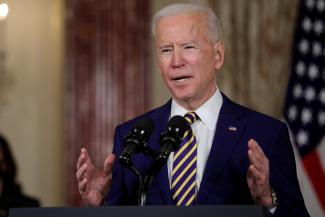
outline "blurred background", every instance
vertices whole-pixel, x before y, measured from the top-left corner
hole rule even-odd
[[[75,177],[75,165],[81,147],[85,146],[89,148],[91,155],[97,165],[101,166],[104,158],[112,150],[114,129],[120,123],[166,102],[170,96],[161,79],[156,63],[154,46],[150,31],[150,23],[152,14],[169,3],[182,2],[200,2],[211,6],[220,18],[223,29],[226,52],[225,66],[218,74],[218,86],[228,96],[239,103],[282,120],[286,117],[289,122],[301,115],[303,121],[310,121],[311,128],[304,126],[304,135],[293,127],[293,137],[298,145],[294,146],[296,154],[298,176],[307,207],[312,217],[324,216],[325,198],[325,146],[324,142],[325,108],[325,66],[325,41],[325,0],[292,0],[288,1],[274,0],[212,0],[192,1],[152,0],[27,0],[0,0],[0,131],[10,142],[18,168],[18,180],[22,185],[24,192],[39,199],[43,206],[63,206],[80,204]],[[295,98],[305,96],[312,84],[305,79],[298,86],[309,88],[296,88],[294,73],[302,74],[318,82],[313,97],[304,104],[300,101],[299,105],[312,111],[313,119],[306,116],[303,109],[292,106]],[[317,139],[306,140],[306,135]],[[319,101],[309,105],[308,101]],[[314,62],[313,55],[317,57]]]

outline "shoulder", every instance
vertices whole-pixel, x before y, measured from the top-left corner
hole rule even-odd
[[[232,115],[236,117],[237,119],[238,120],[245,123],[245,125],[251,126],[262,127],[262,128],[267,127],[278,127],[282,125],[287,126],[284,122],[280,120],[260,112],[254,110],[244,106],[236,103],[223,94],[223,107],[225,107],[225,113],[231,113],[227,115]]]
[[[24,194],[22,194],[20,198],[20,202],[21,206],[28,207],[39,207],[40,204],[38,200],[37,199]]]
[[[227,124],[226,128],[230,124],[236,126],[242,129],[243,135],[242,135],[244,140],[247,141],[251,138],[253,138],[257,141],[262,143],[271,145],[276,142],[280,141],[284,141],[289,142],[289,132],[286,124],[282,121],[270,116],[238,104],[232,101],[227,97],[223,93],[223,104],[221,109],[220,114],[219,120],[222,119],[223,124]]]
[[[12,185],[10,185],[5,187],[5,191],[3,193],[2,198],[2,202],[3,202],[11,207],[38,207],[40,204],[38,200],[37,199],[25,194],[21,189],[20,185],[16,184]]]
[[[237,126],[240,130],[241,134],[241,139],[245,148],[249,139],[253,139],[258,142],[267,156],[270,157],[274,150],[278,150],[281,156],[283,156],[282,153],[287,153],[292,150],[287,125],[283,122],[275,118],[257,111],[251,109],[233,102],[228,98],[224,96],[224,101],[225,109],[224,113],[232,118],[228,118],[230,124]]]

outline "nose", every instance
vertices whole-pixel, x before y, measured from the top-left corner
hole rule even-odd
[[[183,66],[184,66],[183,55],[180,49],[175,49],[173,53],[172,60],[172,67],[175,68],[179,68]]]

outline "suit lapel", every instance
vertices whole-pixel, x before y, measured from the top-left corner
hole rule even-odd
[[[211,149],[204,172],[202,180],[200,186],[196,203],[199,204],[203,204],[207,200],[210,193],[213,193],[213,189],[216,184],[216,182],[228,164],[231,158],[233,152],[238,142],[243,130],[243,126],[239,119],[243,114],[243,110],[238,106],[232,102],[222,93],[223,98],[223,102],[217,123],[216,130],[214,137],[213,142]]]
[[[161,111],[158,113],[153,113],[151,116],[155,123],[155,128],[154,133],[151,138],[152,143],[151,148],[152,146],[155,150],[159,150],[160,148],[159,142],[158,142],[162,132],[166,129],[170,115],[171,104],[171,100],[163,106]],[[165,202],[165,204],[170,204],[170,205],[174,204],[174,203],[170,189],[169,181],[168,176],[167,163],[158,173],[156,179],[158,180],[160,193],[162,197]]]

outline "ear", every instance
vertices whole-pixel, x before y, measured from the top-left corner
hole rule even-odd
[[[215,56],[215,67],[218,71],[223,65],[224,61],[224,45],[223,41],[219,41],[214,44]]]

